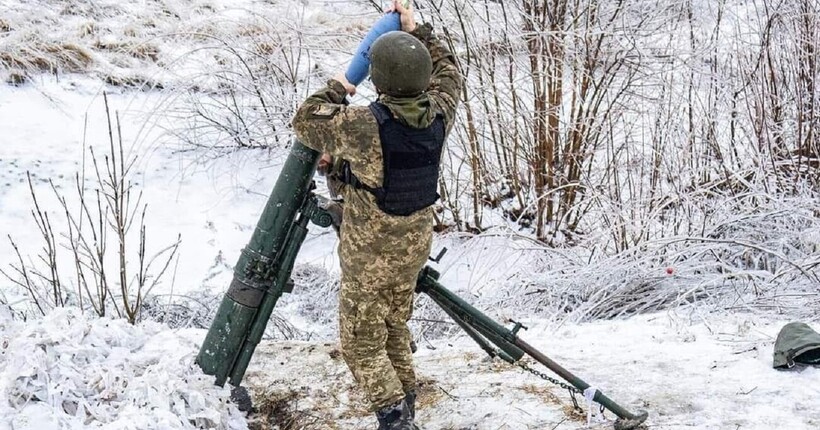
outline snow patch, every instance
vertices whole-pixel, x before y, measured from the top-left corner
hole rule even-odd
[[[73,308],[58,308],[41,319],[22,322],[13,320],[8,310],[0,311],[0,429],[27,429],[34,430],[94,428],[119,429],[247,429],[243,414],[229,401],[230,389],[214,386],[212,378],[203,374],[193,362],[199,347],[194,340],[157,323],[149,322],[134,326],[121,319],[89,318]]]

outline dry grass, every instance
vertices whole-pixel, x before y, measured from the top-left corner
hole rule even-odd
[[[563,400],[553,392],[554,387],[550,386],[530,384],[526,384],[517,388],[524,392],[537,398],[546,404],[554,405],[560,407],[564,415],[568,420],[578,422],[585,422],[587,418],[584,411],[578,409],[572,404],[571,400]],[[578,394],[578,402],[583,401],[583,397]]]
[[[130,0],[119,3],[103,3],[87,0],[67,0],[60,2],[23,2],[18,9],[0,19],[0,69],[17,69],[30,76],[42,73],[89,73],[100,72],[104,75],[112,68],[129,70],[118,74],[133,75],[137,70],[152,69],[177,60],[163,50],[164,45],[170,45],[175,53],[181,45],[196,48],[188,34],[191,22],[200,22],[201,18],[210,19],[208,15],[217,12],[204,0],[195,0],[185,7],[163,2],[149,2],[137,13],[130,7],[138,3]],[[140,79],[109,78],[116,85],[144,87]],[[215,35],[232,31],[211,23],[208,34]]]
[[[562,410],[564,414],[569,420],[577,422],[586,422],[587,418],[584,411],[579,410],[570,404],[562,405]]]
[[[148,43],[142,43],[134,41],[126,41],[98,39],[94,42],[93,46],[95,49],[117,53],[124,53],[135,58],[148,61],[155,63],[159,61],[160,49],[156,44]]]
[[[417,399],[416,410],[422,410],[431,407],[437,404],[444,396],[443,392],[439,387],[436,380],[430,378],[418,377],[417,382]]]
[[[340,401],[328,393],[306,393],[303,388],[284,389],[276,388],[261,390],[254,390],[253,396],[254,402],[254,408],[248,419],[250,430],[259,430],[275,428],[282,430],[300,430],[304,429],[319,430],[342,430],[335,422],[342,419],[362,418],[371,415],[360,392],[352,386],[341,387],[338,393],[345,393],[350,403],[342,414],[332,410]],[[306,408],[305,404],[310,402],[311,406]]]
[[[20,46],[14,50],[0,52],[0,64],[10,69],[20,69],[27,72],[51,72],[58,70],[69,72],[86,72],[94,62],[93,53],[83,46],[73,43],[57,43],[38,41],[33,43]]]
[[[256,24],[250,24],[243,26],[239,29],[237,35],[245,37],[261,37],[266,35],[269,33],[269,29],[262,25]]]
[[[255,52],[261,55],[267,56],[275,53],[279,46],[269,41],[261,41],[256,43],[255,48]]]
[[[164,87],[162,83],[140,75],[133,74],[131,75],[106,75],[103,79],[105,83],[113,86],[146,91],[156,89],[163,89]]]
[[[255,393],[253,397],[255,402],[254,410],[249,417],[248,422],[250,430],[262,430],[276,428],[283,430],[297,430],[311,428],[335,428],[335,426],[319,424],[318,419],[298,410],[297,404],[301,396],[298,392],[285,392],[278,391],[274,392]]]
[[[19,86],[25,84],[28,80],[28,75],[24,71],[18,70],[11,70],[8,74],[5,80],[7,84],[15,86]]]
[[[97,34],[99,30],[98,24],[93,21],[87,21],[79,26],[77,30],[78,37],[82,37],[91,36]]]
[[[543,402],[548,404],[559,405],[563,403],[561,399],[556,395],[552,392],[553,388],[545,385],[526,384],[522,386],[521,385],[520,390],[526,393],[538,398]]]
[[[48,71],[52,69],[52,63],[41,56],[31,55],[25,55],[21,52],[0,52],[0,66],[11,69],[11,68],[27,70]]]
[[[94,61],[92,52],[85,47],[74,43],[63,43],[59,44],[49,43],[43,43],[40,48],[44,52],[51,55],[55,59],[58,66],[64,70],[72,72],[80,72],[87,71],[89,67]]]

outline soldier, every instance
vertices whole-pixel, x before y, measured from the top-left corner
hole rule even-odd
[[[453,124],[462,84],[453,55],[433,33],[430,24],[416,25],[412,10],[394,2],[393,7],[400,14],[402,31],[389,32],[378,38],[371,47],[371,79],[379,94],[377,101],[368,106],[347,106],[345,95],[355,94],[355,87],[341,74],[328,82],[327,86],[309,97],[299,109],[293,122],[296,135],[307,146],[344,161],[339,173],[346,185],[341,190],[344,200],[339,249],[342,276],[339,299],[339,320],[342,355],[377,416],[380,430],[402,430],[414,428],[416,382],[410,345],[412,339],[407,324],[412,312],[414,290],[417,276],[431,250],[433,218],[431,205],[436,202],[440,158],[444,142]]]

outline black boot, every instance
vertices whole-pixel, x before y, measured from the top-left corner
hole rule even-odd
[[[415,421],[415,409],[416,393],[414,389],[407,392],[404,400],[406,405],[407,405],[410,417]]]
[[[418,426],[415,422],[415,409],[416,393],[415,389],[406,392],[406,397],[405,395],[404,401],[407,406],[410,416],[413,421],[412,428],[414,430],[420,430]]]
[[[410,414],[410,410],[404,398],[401,401],[393,405],[383,408],[376,412],[377,419],[379,423],[379,430],[414,430],[413,418]]]

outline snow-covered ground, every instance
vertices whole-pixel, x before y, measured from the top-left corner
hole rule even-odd
[[[86,171],[86,184],[92,186],[89,146],[102,155],[109,144],[102,93],[107,92],[112,112],[118,112],[127,155],[136,157],[131,179],[144,196],[149,254],[182,237],[178,257],[153,295],[163,303],[193,303],[203,295],[219,298],[229,283],[232,267],[252,231],[285,157],[283,149],[214,152],[169,141],[167,113],[187,102],[180,89],[208,82],[208,71],[222,61],[213,49],[195,49],[222,41],[196,37],[208,33],[224,40],[263,42],[271,28],[294,34],[323,60],[300,84],[300,92],[343,64],[355,39],[377,15],[366,2],[175,1],[71,1],[61,2],[0,0],[0,52],[21,55],[20,46],[38,46],[38,53],[69,51],[76,73],[34,75],[21,87],[0,84],[0,268],[6,269],[18,259],[5,237],[11,235],[25,257],[35,255],[43,245],[33,220],[26,172],[30,172],[40,203],[58,227],[62,212],[48,181],[74,204],[74,175]],[[816,283],[798,276],[804,295],[774,288],[760,295],[763,306],[713,306],[708,287],[736,278],[744,289],[756,289],[756,277],[778,285],[792,267],[776,275],[766,270],[705,278],[698,259],[680,253],[680,265],[667,274],[663,263],[649,260],[613,268],[586,264],[594,250],[546,249],[519,232],[501,228],[479,235],[452,233],[436,235],[434,249],[450,249],[439,265],[442,283],[500,320],[517,319],[530,327],[523,338],[631,411],[648,410],[650,429],[812,429],[820,427],[820,368],[799,368],[784,372],[771,369],[772,345],[779,328],[796,316],[818,328]],[[247,423],[228,401],[228,391],[211,385],[193,363],[205,330],[170,327],[147,320],[134,327],[115,319],[97,319],[74,308],[52,310],[44,318],[12,319],[12,310],[0,304],[0,429],[82,429],[246,428]],[[295,268],[297,290],[277,304],[275,329],[258,349],[245,380],[259,409],[250,424],[259,428],[317,429],[364,429],[376,426],[337,351],[336,336],[337,240],[331,229],[311,228]],[[418,341],[419,421],[424,429],[584,429],[588,417],[573,411],[567,392],[519,369],[485,360],[480,349],[446,322],[429,301],[421,298],[413,329]],[[568,310],[589,288],[588,282],[621,276],[648,281],[652,291],[679,291],[673,309],[622,319],[579,323],[587,313]],[[23,292],[0,275],[0,301],[31,316],[37,314]],[[579,287],[574,296],[527,299],[557,282]],[[803,231],[806,240],[820,245],[820,230]],[[157,86],[151,91],[128,87],[127,81]],[[770,303],[781,316],[758,312]],[[689,304],[690,294],[703,297],[703,304]],[[623,294],[640,294],[642,284]]]
[[[182,294],[209,286],[223,288],[226,277],[213,278],[224,271],[221,254],[231,265],[249,237],[284,159],[281,153],[256,150],[230,154],[215,160],[199,160],[200,154],[174,152],[156,144],[158,130],[146,129],[150,111],[166,94],[118,94],[109,94],[110,111],[119,113],[127,157],[138,156],[131,178],[144,195],[143,203],[147,204],[146,221],[149,253],[172,243],[179,233],[183,237],[176,281],[162,292]],[[25,173],[30,172],[41,203],[47,210],[58,210],[59,204],[48,184],[50,178],[69,201],[76,204],[74,174],[81,173],[85,162],[88,187],[93,183],[89,147],[95,148],[97,154],[104,154],[109,144],[105,109],[102,93],[106,88],[97,81],[82,77],[63,77],[58,83],[46,77],[42,83],[19,88],[0,85],[0,124],[3,128],[0,185],[4,234],[10,233],[17,243],[36,244],[40,236],[30,217],[31,200]],[[329,259],[332,266],[335,236],[327,231],[317,232],[308,239],[308,244],[321,241],[324,252],[303,253],[303,261],[316,263]],[[2,255],[3,268],[14,259],[11,250],[6,248]]]
[[[798,368],[783,372],[771,368],[773,339],[786,320],[773,320],[752,315],[715,314],[704,317],[685,312],[671,312],[616,321],[590,323],[550,329],[534,320],[523,338],[630,410],[646,410],[650,412],[649,429],[814,429],[820,424],[820,413],[815,400],[820,392],[820,368]],[[204,335],[204,330],[172,330],[150,321],[133,327],[122,320],[87,318],[74,309],[56,310],[43,319],[26,322],[12,320],[8,309],[0,307],[0,429],[34,430],[96,428],[115,429],[248,428],[242,414],[228,401],[229,390],[213,386],[210,378],[201,374],[193,361]],[[462,337],[424,342],[416,355],[420,389],[418,419],[425,429],[606,429],[612,424],[595,420],[588,427],[586,414],[574,411],[567,391],[501,362],[489,362],[470,339]],[[251,428],[368,429],[376,426],[333,341],[267,341],[260,345],[245,379],[258,407]]]
[[[713,315],[703,318],[691,314],[674,312],[635,317],[628,320],[580,324],[549,330],[537,322],[521,337],[628,409],[650,411],[649,429],[813,429],[820,425],[820,408],[816,408],[820,368],[800,368],[785,372],[771,368],[773,338],[787,321],[764,319],[749,315]],[[551,429],[610,428],[611,422],[586,427],[587,415],[574,413],[568,392],[509,365],[489,361],[467,336],[422,344],[416,355],[421,388],[419,419],[425,429]],[[275,402],[304,428],[366,429],[375,427],[333,343],[278,342],[261,345],[258,359],[248,371],[247,382]]]

